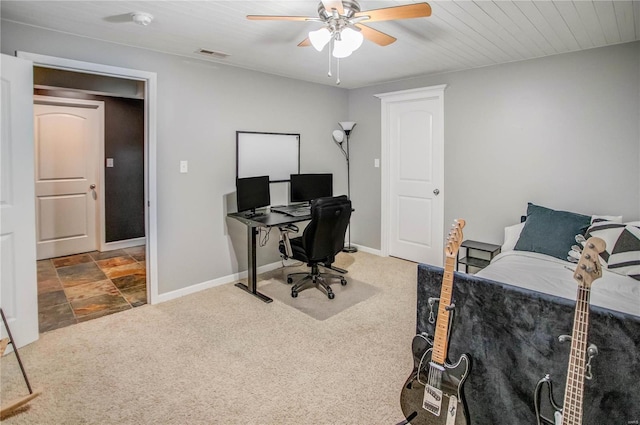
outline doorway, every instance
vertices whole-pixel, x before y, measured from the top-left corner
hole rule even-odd
[[[36,67],[34,74],[34,117],[36,185],[36,223],[38,266],[39,330],[43,332],[144,305],[147,297],[144,219],[144,99],[89,93],[84,90],[71,91],[58,85],[74,85],[74,73],[48,70]],[[80,74],[85,86],[91,85],[91,78]],[[105,81],[103,77],[93,83],[94,87]]]
[[[138,239],[134,246],[111,246],[109,251],[93,251],[65,257],[59,257],[57,264],[62,267],[77,265],[89,269],[104,271],[101,266],[109,265],[123,269],[135,269],[134,273],[106,275],[107,279],[84,283],[93,283],[96,289],[105,283],[104,281],[126,277],[126,282],[121,282],[125,288],[135,286],[139,281],[140,276],[144,276],[147,288],[142,296],[138,291],[137,297],[128,300],[131,307],[145,302],[154,303],[157,299],[157,266],[155,261],[157,256],[156,239],[156,207],[150,200],[155,198],[156,185],[155,180],[155,158],[156,124],[155,113],[156,73],[107,66],[22,52],[18,52],[18,56],[32,61],[34,65],[41,67],[59,69],[87,74],[104,75],[141,82],[144,95],[143,117],[144,137],[144,157],[140,168],[144,178],[143,195],[141,200],[144,232],[142,240]],[[51,259],[52,267],[45,267],[39,262],[38,266],[40,274],[44,277],[52,277],[52,270],[61,279],[68,275],[60,272]],[[53,284],[52,279],[46,279],[49,284]],[[59,293],[50,298],[61,297]],[[95,307],[89,305],[87,312]]]
[[[444,232],[444,85],[375,95],[382,100],[382,210],[382,251],[384,255],[390,255],[416,262],[443,266]]]

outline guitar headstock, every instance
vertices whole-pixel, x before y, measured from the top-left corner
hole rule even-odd
[[[450,258],[455,258],[461,244],[463,240],[463,234],[462,229],[466,223],[464,219],[456,219],[453,224],[451,230],[449,233],[445,249],[445,255]]]
[[[601,277],[602,275],[602,270],[599,258],[599,254],[605,250],[606,246],[605,242],[601,238],[595,237],[591,237],[585,242],[581,257],[574,273],[574,279],[578,282],[579,286],[590,287],[593,281]]]

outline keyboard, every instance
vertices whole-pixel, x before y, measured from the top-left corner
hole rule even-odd
[[[310,215],[310,208],[308,207],[301,207],[303,208],[299,208],[292,210],[283,212],[286,214],[295,217],[305,216]]]
[[[310,206],[282,206],[280,207],[271,207],[271,211],[284,214],[295,217],[310,215]]]

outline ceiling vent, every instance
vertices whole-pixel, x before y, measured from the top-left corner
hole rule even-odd
[[[220,59],[224,59],[231,55],[228,54],[223,52],[221,52],[208,49],[201,48],[197,50],[196,49],[196,53],[207,56]]]

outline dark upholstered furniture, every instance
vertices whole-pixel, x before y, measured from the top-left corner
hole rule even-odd
[[[454,273],[453,301],[456,305],[449,348],[449,360],[458,359],[462,353],[468,353],[472,359],[472,368],[464,388],[473,425],[520,425],[536,423],[533,394],[538,381],[549,373],[554,384],[554,399],[562,404],[570,346],[570,342],[558,342],[559,335],[572,333],[575,305],[573,301],[461,273]],[[593,379],[585,381],[584,405],[584,425],[625,425],[638,423],[640,419],[640,317],[591,305],[588,341],[598,347],[599,353],[592,361]],[[438,267],[420,264],[418,268],[417,303],[417,331],[434,335],[434,324],[429,323],[429,297],[439,297],[443,270]],[[411,350],[409,341],[405,350]]]
[[[320,273],[319,265],[333,262],[336,254],[342,250],[346,231],[352,210],[351,201],[345,196],[330,197],[319,198],[311,202],[311,220],[301,236],[290,240],[290,244],[293,258],[306,263],[312,269],[307,273],[295,273],[287,275],[287,282],[292,283],[295,276],[305,276],[292,286],[291,293],[292,297],[296,297],[300,291],[315,286],[324,291],[330,300],[334,298],[334,294],[329,285],[333,280],[345,285],[347,281],[343,276],[329,273]]]

